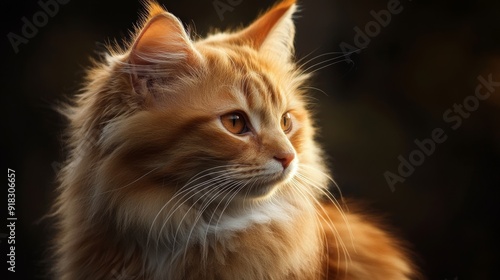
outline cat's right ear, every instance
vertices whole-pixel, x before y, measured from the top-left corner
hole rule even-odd
[[[181,22],[174,16],[166,11],[161,6],[151,1],[148,5],[148,15],[145,23],[138,33],[129,53],[128,62],[130,69],[131,80],[136,92],[143,94],[151,80],[162,78],[168,78],[188,69],[192,69],[199,59],[200,55],[195,49]]]

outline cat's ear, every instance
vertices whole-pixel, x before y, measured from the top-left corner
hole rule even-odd
[[[171,73],[177,73],[193,66],[196,62],[199,56],[193,45],[182,24],[176,17],[166,11],[155,2],[149,2],[147,7],[148,11],[148,15],[143,26],[138,32],[135,40],[130,49],[128,60],[131,67],[131,73],[134,85],[142,81],[139,79],[153,75],[156,73],[164,75]]]
[[[293,15],[296,10],[295,0],[285,0],[278,4],[260,17],[248,27],[242,30],[238,35],[245,41],[250,42],[251,46],[263,54],[269,55],[275,59],[281,59],[290,60],[293,55],[294,49],[293,43],[295,34],[295,26],[293,22]]]

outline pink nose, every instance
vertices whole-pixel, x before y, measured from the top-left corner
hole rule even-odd
[[[278,161],[282,164],[283,168],[285,169],[288,167],[295,157],[295,154],[291,152],[287,152],[285,153],[281,153],[274,156],[274,159]]]

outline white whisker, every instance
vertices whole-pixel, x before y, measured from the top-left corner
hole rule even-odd
[[[158,212],[154,218],[149,230],[148,235],[148,239],[147,244],[149,244],[149,240],[155,223],[162,211],[168,206],[171,201],[175,201],[175,204],[171,207],[175,207],[177,205],[181,205],[180,201],[185,201],[189,199],[183,200],[183,198],[187,196],[192,190],[219,180],[220,177],[224,177],[226,174],[219,175],[211,179],[195,185],[190,187],[191,182],[195,182],[198,180],[197,175],[204,174],[207,170],[199,173],[194,176],[174,194],[174,196],[169,199]],[[222,171],[212,172],[206,174],[200,177],[212,176],[217,174],[227,172],[223,169]],[[221,166],[217,168],[223,168],[228,166]],[[166,220],[167,220],[172,216],[169,215]],[[183,197],[178,198],[181,194]],[[212,170],[216,168],[212,168],[208,170]],[[178,210],[176,208],[174,211]]]
[[[351,238],[351,242],[355,252],[356,252],[356,248],[354,244],[354,236],[352,233],[351,227],[347,217],[344,212],[339,202],[338,201],[332,194],[322,187],[317,185],[317,184],[299,172],[297,172],[297,177],[305,181],[310,186],[321,192],[324,196],[326,198],[333,204],[338,211],[342,218],[348,229],[349,234]]]

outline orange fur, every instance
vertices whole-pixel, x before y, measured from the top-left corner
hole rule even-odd
[[[293,49],[295,0],[287,0],[278,4],[246,29],[232,33],[217,33],[198,41],[191,41],[178,20],[152,1],[148,5],[148,13],[127,49],[110,51],[105,61],[99,62],[89,71],[85,87],[65,113],[70,120],[69,143],[71,150],[67,163],[60,176],[59,196],[54,208],[59,230],[57,241],[55,275],[57,279],[246,279],[411,279],[414,273],[411,263],[399,243],[369,218],[355,213],[345,213],[327,190],[329,180],[320,149],[314,140],[315,130],[307,106],[304,85],[308,77],[293,62]],[[228,132],[219,118],[230,113],[243,118],[247,125],[243,134]],[[283,131],[280,122],[284,113],[289,113],[293,122],[290,131]]]

